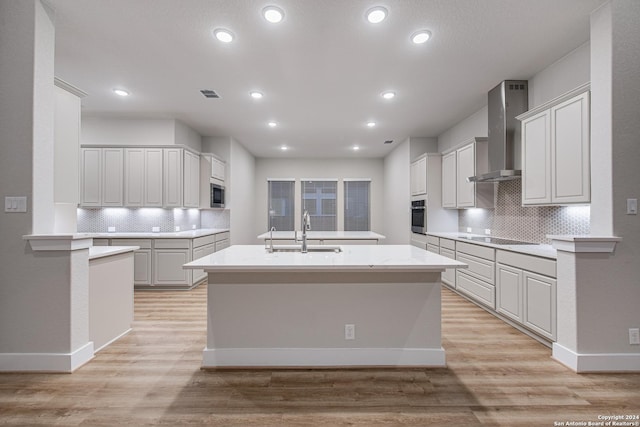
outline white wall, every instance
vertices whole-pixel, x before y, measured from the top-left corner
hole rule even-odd
[[[100,145],[174,145],[176,136],[175,125],[175,120],[171,119],[121,119],[90,117],[83,116],[81,128],[81,144]]]
[[[384,158],[384,188],[383,193],[384,201],[383,205],[384,225],[382,232],[386,237],[385,244],[409,244],[411,232],[410,227],[410,143],[408,139],[399,145]]]
[[[183,123],[177,120],[174,121],[175,131],[175,144],[179,145],[183,145],[199,152],[203,151],[202,150],[202,137],[194,130]]]
[[[254,223],[254,210],[256,209],[255,192],[253,185],[255,181],[255,170],[256,166],[255,157],[243,146],[238,142],[231,138],[230,145],[230,157],[227,166],[227,172],[228,180],[225,184],[228,196],[226,196],[229,203],[230,215],[231,245],[244,244],[251,244],[255,242]]]
[[[254,237],[268,230],[268,202],[267,179],[288,178],[296,179],[295,213],[296,229],[300,230],[301,204],[300,198],[301,178],[317,178],[338,179],[337,207],[338,221],[338,230],[344,230],[344,218],[343,211],[344,205],[343,178],[362,178],[371,179],[370,196],[371,230],[383,234],[383,221],[382,206],[383,184],[384,180],[382,159],[311,159],[307,158],[295,159],[259,158],[256,162],[255,191],[255,200],[254,215],[252,220],[255,225],[254,232]]]
[[[475,137],[487,137],[488,133],[488,107],[484,107],[438,136],[438,151],[443,153],[454,148],[463,142]]]
[[[410,157],[411,161],[425,153],[438,153],[438,142],[437,138],[426,138],[422,137],[418,138],[414,137],[409,137],[410,149]]]

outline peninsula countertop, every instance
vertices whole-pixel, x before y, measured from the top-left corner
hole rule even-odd
[[[385,239],[385,236],[371,231],[307,231],[307,239],[312,240],[380,240]],[[292,231],[273,231],[273,240],[294,240],[296,232]],[[270,231],[257,236],[258,239],[270,239]],[[299,238],[301,238],[301,232],[297,232]]]
[[[262,271],[303,271],[307,272],[316,271],[411,271],[415,272],[440,271],[450,268],[467,268],[466,264],[449,258],[408,245],[341,245],[341,252],[312,252],[314,246],[310,245],[310,252],[306,253],[296,252],[276,252],[271,253],[262,245],[235,245],[185,264],[183,268],[194,269],[203,269],[210,272],[215,271],[235,272]]]

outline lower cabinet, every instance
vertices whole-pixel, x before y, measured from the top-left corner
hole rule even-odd
[[[112,246],[137,246],[141,249],[134,251],[134,286],[150,286],[152,283],[152,239],[111,239],[110,244]],[[94,245],[96,245],[96,239],[94,239]]]
[[[477,245],[469,244],[461,242],[456,242],[456,259],[467,264],[469,268],[456,270],[456,289],[476,301],[492,309],[495,309],[495,250],[491,248]]]
[[[440,255],[444,256],[451,259],[456,259],[455,248],[455,241],[447,239],[441,238],[439,241],[439,251]],[[442,283],[443,283],[454,289],[456,288],[456,269],[446,269],[442,274],[441,279]]]
[[[191,261],[191,248],[189,239],[156,239],[154,243],[153,257],[154,283],[155,286],[191,286],[191,271],[182,268],[183,265]]]
[[[538,334],[552,340],[556,340],[556,323],[557,315],[555,267],[555,261],[526,255],[498,251],[497,259],[498,259],[496,279],[496,311]]]

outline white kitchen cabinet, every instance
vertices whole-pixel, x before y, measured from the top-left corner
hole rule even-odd
[[[590,202],[590,116],[589,85],[587,84],[517,117],[522,121],[522,138],[523,190],[522,205],[561,205]]]
[[[221,181],[225,181],[226,167],[225,162],[215,157],[211,156],[211,178]]]
[[[183,149],[164,149],[163,158],[164,164],[163,173],[164,184],[163,191],[164,207],[182,207],[183,201]]]
[[[456,278],[455,269],[450,268],[444,271],[441,276],[441,280],[444,284],[448,285],[452,288],[456,289]],[[444,256],[451,259],[455,259],[455,251],[446,248],[440,245],[439,251],[440,255]]]
[[[469,182],[467,178],[488,172],[488,147],[486,138],[474,138],[456,150],[444,155],[442,159],[442,205],[446,208],[494,208],[494,202],[495,184],[490,182],[477,183]]]
[[[81,205],[87,207],[119,207],[123,206],[124,197],[123,196],[123,149],[119,148],[82,148],[81,153],[81,171],[82,175],[81,192]]]
[[[124,173],[125,191],[125,206],[130,207],[162,207],[163,171],[163,153],[162,149],[150,148],[125,148],[125,169]]]
[[[140,248],[134,251],[134,286],[148,286],[152,284],[152,239],[111,239],[111,246],[137,246]]]
[[[217,252],[230,246],[230,233],[228,232],[222,232],[224,233],[219,233],[215,235],[215,251]]]
[[[456,200],[457,196],[456,191],[456,180],[457,172],[456,168],[457,164],[455,151],[446,154],[442,156],[442,207],[447,208],[457,208]]]
[[[556,309],[556,261],[548,259],[505,251],[497,251],[496,311],[539,335],[552,340],[556,340],[556,322],[557,318]]]
[[[153,253],[153,273],[155,286],[191,286],[191,271],[183,269],[182,266],[191,261],[191,244],[189,239],[155,239]]]
[[[184,186],[183,190],[184,192],[183,197],[184,207],[195,208],[199,208],[200,190],[200,161],[199,156],[189,151],[185,150],[184,153]]]
[[[197,238],[193,240],[193,247],[192,260],[196,260],[203,257],[215,252],[215,235],[210,235]],[[208,274],[203,270],[192,270],[192,276],[193,284],[195,284],[206,279]]]
[[[467,264],[469,268],[456,270],[456,289],[467,296],[480,303],[492,309],[495,309],[495,252],[493,248],[461,242],[456,242],[456,259]]]
[[[410,182],[411,196],[416,196],[423,195],[427,193],[427,158],[425,154],[410,164]]]

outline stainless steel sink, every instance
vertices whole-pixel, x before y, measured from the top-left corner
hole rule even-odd
[[[308,253],[318,252],[322,252],[326,253],[331,252],[337,253],[342,252],[341,246],[333,245],[308,245],[307,250]],[[297,245],[281,245],[277,246],[273,245],[273,252],[302,252],[302,247]],[[266,251],[269,251],[269,248],[266,248]]]

